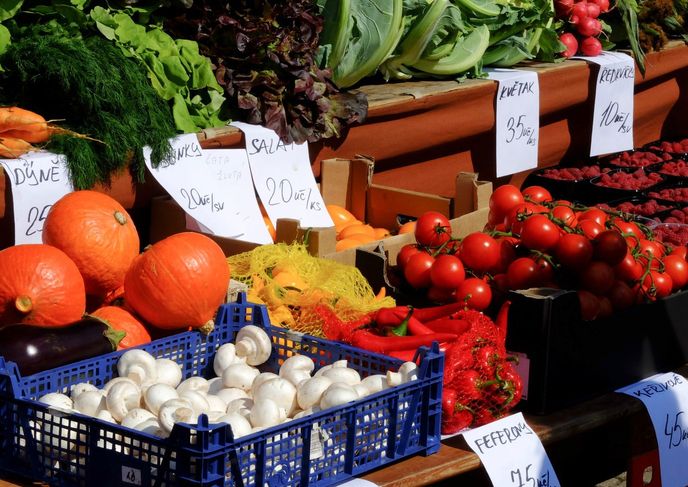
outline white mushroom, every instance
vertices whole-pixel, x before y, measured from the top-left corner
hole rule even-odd
[[[210,394],[204,397],[208,403],[208,408],[207,412],[209,413],[211,412],[220,411],[224,413],[226,410],[227,404],[220,396]]]
[[[222,376],[222,372],[230,365],[235,362],[236,355],[236,351],[234,343],[225,343],[217,349],[214,359],[213,364],[214,371],[217,376]]]
[[[179,397],[189,400],[195,413],[197,416],[205,412],[209,409],[209,404],[207,400],[205,395],[197,391],[188,390],[181,393]]]
[[[248,398],[249,396],[247,392],[242,389],[236,388],[226,388],[217,392],[217,396],[219,397],[228,404],[232,401],[236,399],[243,398]]]
[[[103,388],[103,391],[106,395],[112,387],[116,384],[122,382],[127,382],[139,387],[139,384],[138,384],[131,379],[130,379],[126,377],[115,377],[106,383]]]
[[[248,420],[244,417],[235,413],[230,414],[226,414],[218,418],[215,422],[221,423],[222,422],[229,424],[232,430],[235,439],[246,435],[251,433],[252,429],[251,425]]]
[[[161,426],[157,418],[154,417],[137,424],[134,429],[141,431],[148,434],[160,437],[166,437],[167,435]]]
[[[122,420],[121,425],[128,428],[139,429],[135,427],[141,423],[150,419],[155,419],[155,415],[149,411],[145,409],[141,408],[134,408],[128,412],[126,416]]]
[[[40,397],[38,401],[42,403],[50,406],[58,410],[65,412],[70,412],[73,408],[73,402],[67,395],[60,393],[49,393]]]
[[[340,367],[335,367],[326,371],[321,375],[330,379],[334,383],[345,383],[352,386],[356,384],[361,382],[360,374],[355,370],[350,368]]]
[[[320,411],[321,410],[319,406],[312,406],[314,407],[310,408],[300,411],[294,415],[292,419],[294,420],[299,419],[303,417]]]
[[[238,388],[246,391],[250,390],[253,382],[260,372],[255,367],[242,363],[236,363],[229,366],[223,371],[222,380],[226,388]]]
[[[312,359],[303,355],[298,354],[290,357],[284,361],[279,371],[279,376],[288,380],[295,386],[304,380],[309,379],[314,369],[315,365]]]
[[[178,398],[179,394],[173,386],[165,383],[159,383],[150,386],[144,394],[144,402],[146,407],[155,415],[157,415],[162,404],[171,399]]]
[[[226,411],[210,411],[206,413],[206,414],[208,418],[208,422],[211,423],[218,423],[219,418],[226,415]]]
[[[346,368],[348,364],[347,360],[338,360],[331,364],[322,367],[316,371],[314,375],[315,377],[320,376],[326,372],[327,371],[333,368]]]
[[[125,381],[114,384],[107,393],[106,398],[106,402],[108,410],[116,421],[121,422],[130,410],[139,407],[141,398],[140,389],[134,384]]]
[[[174,388],[176,388],[180,383],[182,379],[182,373],[181,366],[176,362],[172,360],[164,358],[158,358],[156,361],[157,378],[156,383],[166,384]]]
[[[100,411],[107,410],[105,395],[102,391],[96,389],[95,391],[88,390],[83,392],[76,397],[73,402],[73,407],[81,413],[90,416],[97,416]]]
[[[260,385],[270,380],[275,379],[280,377],[279,375],[271,372],[263,372],[258,375],[254,380],[251,386],[251,391],[255,391]]]
[[[180,383],[177,387],[177,392],[181,395],[186,391],[196,391],[204,394],[208,393],[209,386],[208,382],[204,377],[195,376],[187,379]]]
[[[251,410],[249,417],[251,424],[254,428],[263,428],[273,426],[281,423],[287,416],[285,408],[280,408],[275,401],[266,398],[254,404],[254,406]]]
[[[96,416],[96,418],[97,418],[110,423],[116,423],[115,419],[112,416],[110,412],[106,409],[99,411]]]
[[[89,383],[80,383],[73,385],[70,389],[70,396],[72,400],[76,399],[81,393],[88,391],[92,392],[94,391],[98,391],[97,387]]]
[[[358,395],[359,398],[363,398],[371,394],[370,390],[368,389],[366,385],[362,383],[359,383],[352,386]]]
[[[219,391],[225,387],[222,381],[222,377],[215,377],[213,378],[208,380],[208,389],[207,394],[216,395]]]
[[[298,404],[303,410],[307,410],[315,405],[319,404],[323,393],[332,383],[330,378],[323,376],[313,377],[301,383],[297,389],[297,400]]]
[[[349,402],[357,400],[359,397],[355,389],[350,385],[341,382],[339,383],[333,383],[323,394],[319,405],[321,409],[325,409],[348,403]]]
[[[227,404],[226,410],[226,414],[230,414],[235,413],[242,415],[240,416],[248,417],[254,405],[254,401],[249,398],[240,398],[234,400]]]
[[[418,369],[417,365],[413,362],[405,362],[399,367],[398,372],[394,372],[390,371],[387,372],[387,382],[389,386],[396,386],[417,379]]]
[[[281,378],[276,379],[272,379],[262,384],[258,388],[253,391],[253,396],[254,404],[258,404],[265,399],[270,399],[276,403],[281,408],[285,409],[289,417],[297,407],[296,392],[296,388],[292,383],[285,379]]]
[[[160,408],[158,418],[162,429],[167,435],[171,432],[175,423],[180,422],[193,424],[197,421],[197,417],[194,412],[191,404],[187,399],[181,398],[172,399],[162,404]]]
[[[371,395],[382,390],[389,388],[386,375],[376,374],[364,378],[361,382],[368,390]]]
[[[127,377],[131,379],[135,382],[140,385],[147,382],[152,382],[156,380],[157,376],[157,370],[156,359],[146,351],[138,349],[132,349],[126,351],[120,358],[117,363],[117,369],[120,377]]]
[[[255,366],[263,364],[269,359],[272,349],[272,344],[270,339],[266,332],[260,327],[253,325],[246,325],[237,332],[235,343],[236,356],[241,357],[246,357],[247,364]]]

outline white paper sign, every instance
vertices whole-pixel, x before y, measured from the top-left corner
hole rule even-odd
[[[42,236],[43,224],[52,205],[65,195],[73,191],[64,156],[43,152],[31,152],[18,159],[1,159],[0,163],[8,174],[12,190],[15,234],[15,244],[42,243]]]
[[[628,55],[617,52],[604,52],[596,57],[575,57],[600,65],[596,83],[590,154],[592,156],[623,151],[634,148],[633,137],[634,105],[634,87],[635,65],[633,59]]]
[[[643,402],[650,416],[656,435],[659,453],[661,483],[662,487],[685,487],[688,483],[688,381],[681,375],[672,372],[652,376],[637,383],[623,388],[616,391],[639,399]]]
[[[465,431],[463,435],[469,446],[480,458],[489,476],[492,483],[495,487],[559,487],[560,484],[552,465],[538,437],[527,424],[521,413],[516,413],[481,427]]]
[[[531,169],[536,168],[538,163],[539,117],[539,86],[537,74],[531,71],[522,71],[510,69],[487,69],[489,79],[498,80],[498,86],[496,98],[496,176],[500,177]]]
[[[201,147],[195,134],[184,134],[170,141],[174,151],[174,159],[170,162],[163,162],[156,168],[152,167],[149,148],[143,149],[146,165],[157,180],[183,209],[190,216],[215,235],[260,243],[267,243],[271,241],[259,212],[250,211],[257,208],[254,193],[243,188],[238,189],[242,181],[251,189],[247,172],[242,176],[235,176],[235,181],[227,180],[219,182],[216,169],[212,169],[207,160],[208,155]],[[243,160],[240,156],[237,162],[226,162],[227,156],[222,156],[222,165],[231,168],[229,174],[242,168]]]
[[[303,227],[329,227],[334,225],[319,191],[311,168],[307,144],[285,144],[274,131],[260,126],[237,122],[231,123],[245,133],[246,149],[256,190],[270,219],[276,227],[279,218],[289,218],[298,219]]]

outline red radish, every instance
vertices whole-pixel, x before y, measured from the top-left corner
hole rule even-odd
[[[569,58],[574,55],[575,55],[578,50],[578,42],[575,36],[571,33],[565,33],[560,36],[559,40],[566,46],[566,50],[561,53],[563,57]]]
[[[587,3],[587,9],[588,17],[593,19],[597,19],[599,17],[601,10],[599,6],[595,3],[590,2],[592,3]]]
[[[602,29],[600,21],[596,19],[588,17],[589,18],[583,18],[577,26],[577,30],[581,35],[585,37],[596,36],[600,34]]]
[[[577,16],[581,20],[588,17],[587,1],[582,1],[574,4],[571,11],[571,16]]]
[[[602,51],[602,47],[601,43],[597,38],[593,37],[587,37],[582,40],[580,45],[582,54],[586,56],[595,56],[599,55]]]
[[[578,25],[579,21],[580,23],[580,18],[576,15],[572,15],[570,18],[570,22],[574,25]]]
[[[593,0],[600,8],[600,12],[603,13],[609,12],[610,4],[609,0]]]
[[[555,9],[558,16],[562,17],[566,17],[570,12],[574,4],[574,0],[555,0]]]

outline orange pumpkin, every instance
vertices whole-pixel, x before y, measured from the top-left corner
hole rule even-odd
[[[22,323],[48,327],[59,327],[81,319],[85,311],[85,291],[84,282],[75,263],[63,252],[57,248],[42,244],[27,244],[14,246],[0,251],[0,326],[13,323]]]
[[[206,325],[214,316],[219,305],[224,302],[229,282],[230,273],[225,257],[220,247],[211,239],[199,233],[185,232],[173,235],[152,245],[135,259],[126,275],[124,286],[126,303],[149,324],[164,329],[177,329],[190,326],[196,328]]]
[[[148,331],[142,323],[133,315],[128,311],[120,307],[114,306],[105,306],[93,312],[91,315],[104,321],[112,328],[119,331],[123,331],[127,334],[119,343],[118,350],[149,343],[151,341],[151,337]]]
[[[139,251],[139,236],[132,220],[124,208],[114,199],[102,193],[86,190],[71,193],[60,199],[51,209],[46,219],[43,231],[43,242],[63,250],[76,264],[84,279],[87,294],[102,297],[123,285],[126,272]]]

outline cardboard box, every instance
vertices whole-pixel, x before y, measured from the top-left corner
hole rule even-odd
[[[688,329],[685,318],[685,311],[688,307],[688,291],[683,291],[652,303],[638,305],[604,319],[582,322],[577,294],[573,291],[546,289],[532,289],[512,292],[506,345],[509,351],[519,352],[522,370],[526,372],[528,386],[524,393],[523,408],[529,413],[546,414],[636,382],[656,373],[669,371],[688,362]]]

